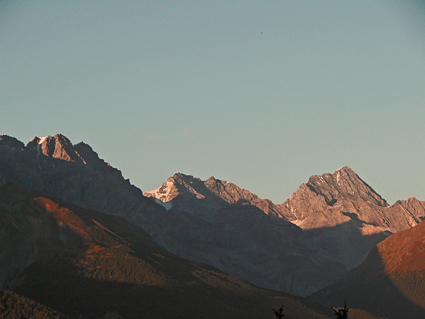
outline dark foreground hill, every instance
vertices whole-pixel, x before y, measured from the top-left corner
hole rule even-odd
[[[27,319],[43,319],[47,318],[56,319],[70,319],[70,317],[64,315],[48,307],[16,293],[12,291],[0,291],[0,319],[14,318]]]
[[[343,296],[349,300],[352,306],[365,309],[374,314],[395,319],[425,318],[425,221],[413,228],[394,234],[379,244],[371,252],[367,258],[360,266],[353,270],[342,280],[312,295],[311,299],[325,304],[332,305]]]
[[[331,318],[329,310],[295,295],[258,288],[244,281],[225,274],[212,267],[185,260],[172,254],[155,244],[145,232],[122,218],[88,210],[38,192],[26,190],[2,180],[0,190],[0,231],[1,235],[0,256],[1,289],[12,289],[21,295],[34,300],[66,315],[85,318],[107,318],[112,316],[128,318],[274,318],[272,308],[285,307],[285,318]]]

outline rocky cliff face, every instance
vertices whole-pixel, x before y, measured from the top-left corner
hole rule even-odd
[[[336,215],[333,212],[348,212],[353,213],[358,212],[366,216],[376,214],[370,212],[389,205],[374,190],[358,177],[356,173],[346,166],[330,174],[310,177],[307,183],[301,185],[298,189],[286,202],[281,205],[283,211],[283,215],[294,223],[305,229],[334,226],[349,221],[349,217],[342,214]]]
[[[348,167],[344,167],[331,174],[310,177],[307,183],[301,185],[298,189],[285,203],[278,205],[282,215],[295,224],[304,229],[316,229],[322,227],[331,227],[355,220],[362,224],[361,231],[363,235],[369,235],[383,231],[396,232],[415,226],[424,218],[424,203],[412,198],[406,201],[399,201],[391,206],[367,184],[359,178],[357,174]]]

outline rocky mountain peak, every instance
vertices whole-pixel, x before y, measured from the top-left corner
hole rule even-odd
[[[0,135],[0,146],[5,146],[13,148],[22,149],[26,146],[22,143],[22,142],[15,138],[7,135],[2,134],[4,135]]]
[[[79,154],[75,149],[74,146],[68,138],[61,134],[57,134],[54,136],[47,136],[40,138],[36,136],[27,144],[26,149],[36,149],[40,153],[48,157],[56,158],[67,161],[78,162],[84,162],[84,161]]]
[[[231,183],[217,179],[212,176],[204,181],[191,175],[186,175],[178,172],[168,179],[160,188],[150,191],[144,193],[144,196],[155,197],[163,201],[169,201],[180,195],[187,198],[195,196],[198,199],[205,199],[210,202],[224,203],[233,204],[242,199],[257,198],[256,196],[245,190]]]
[[[164,203],[172,201],[176,197],[180,195],[184,197],[189,197],[194,196],[199,199],[206,198],[202,193],[201,195],[199,188],[205,188],[202,181],[198,178],[196,178],[191,175],[186,175],[182,173],[176,173],[158,188],[153,190],[147,191],[142,194],[147,197],[152,197],[157,199]]]
[[[323,198],[327,205],[332,206],[339,200],[344,198],[345,199],[360,198],[365,201],[379,206],[386,207],[388,206],[387,202],[356,174],[353,170],[348,167],[343,167],[331,174],[327,173],[322,175],[315,175],[309,178],[308,182],[305,185],[307,186],[308,190]]]
[[[257,200],[258,196],[245,189],[241,188],[234,184],[226,181],[222,181],[211,176],[211,177],[204,182],[204,184],[208,189],[211,192],[222,199],[226,202],[230,204],[246,202],[250,202]]]
[[[394,212],[387,210],[389,206],[385,200],[378,194],[351,169],[348,167],[343,167],[332,173],[311,176],[306,183],[302,184],[281,207],[284,216],[295,224],[304,229],[317,229],[323,227],[332,227],[349,223],[355,227],[360,221],[360,230],[362,234],[371,234],[377,232],[389,231],[391,232],[403,229],[409,225],[415,223],[415,218],[402,214],[397,222],[390,222],[391,217],[385,216]]]
[[[193,205],[195,200],[202,200],[202,204],[204,208],[215,209],[221,207],[225,207],[229,205],[251,205],[257,207],[266,214],[285,219],[279,206],[274,204],[269,200],[260,198],[256,195],[247,190],[240,187],[230,182],[223,181],[212,176],[204,181],[198,178],[180,173],[177,173],[168,179],[160,188],[145,192],[144,196],[156,198],[158,203],[163,202],[169,202],[177,197],[187,203],[191,201]]]
[[[98,155],[93,149],[91,146],[83,142],[79,142],[79,143],[74,145],[74,148],[79,155],[84,161],[87,164],[104,164],[105,162],[104,160],[100,159]]]

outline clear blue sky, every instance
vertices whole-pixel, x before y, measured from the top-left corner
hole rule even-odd
[[[276,203],[284,202],[309,176],[334,171],[345,165],[350,167],[390,203],[413,196],[425,201],[425,5],[420,1],[246,1],[3,1],[0,5],[0,133],[16,137],[25,143],[35,136],[64,134],[74,143],[86,141],[108,162],[122,171],[124,176],[144,191],[159,187],[168,177],[180,172],[205,179],[211,176],[234,183]]]

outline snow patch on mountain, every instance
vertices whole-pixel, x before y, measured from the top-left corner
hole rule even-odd
[[[169,202],[173,199],[170,195],[174,185],[173,181],[167,180],[162,186],[156,189],[144,192],[143,195],[147,197],[152,197],[157,200],[158,203],[165,207],[163,204]]]
[[[46,139],[50,137],[51,136],[47,136],[43,137],[38,140],[38,144],[42,144]]]

